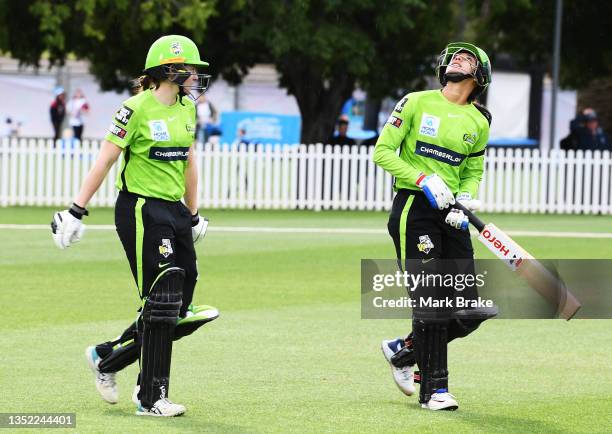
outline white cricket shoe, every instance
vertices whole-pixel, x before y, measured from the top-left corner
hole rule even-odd
[[[97,389],[103,400],[111,404],[116,404],[119,400],[119,395],[115,377],[116,377],[116,373],[103,373],[99,371],[98,366],[101,359],[96,351],[94,346],[86,347],[85,354],[89,366],[95,376],[95,384]]]
[[[453,411],[458,409],[458,404],[454,396],[447,392],[440,392],[438,393],[432,393],[430,400],[426,403],[422,404],[422,408],[433,410],[442,410]]]
[[[384,340],[381,345],[381,348],[384,355],[391,368],[393,378],[397,386],[405,395],[410,396],[416,392],[414,381],[413,366],[407,366],[400,368],[395,367],[391,362],[391,357],[405,345],[403,337],[391,340]]]
[[[186,409],[183,405],[171,403],[167,398],[161,398],[149,409],[144,408],[143,406],[139,404],[136,414],[140,416],[168,417],[180,416],[185,413]]]

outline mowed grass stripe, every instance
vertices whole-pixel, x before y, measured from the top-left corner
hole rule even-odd
[[[229,226],[210,226],[207,231],[214,232],[234,232],[257,233],[273,233],[280,234],[287,233],[292,234],[297,233],[320,234],[372,234],[376,235],[387,234],[387,230],[379,229],[339,228],[326,228],[280,227],[251,227]],[[612,238],[612,233],[598,232],[586,232],[540,231],[509,230],[505,232],[511,236],[553,238]],[[49,225],[23,224],[0,224],[0,230],[49,230]],[[115,225],[87,225],[87,230],[115,230]],[[472,235],[474,236],[478,234],[472,230]]]

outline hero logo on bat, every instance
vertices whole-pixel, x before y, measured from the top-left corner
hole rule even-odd
[[[523,261],[522,253],[503,235],[493,232],[496,228],[492,230],[486,226],[485,228],[481,233],[479,237],[491,251],[493,251],[499,258],[504,260],[515,270],[519,268]]]

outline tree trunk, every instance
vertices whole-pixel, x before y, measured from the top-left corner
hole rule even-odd
[[[341,72],[325,84],[319,73],[293,64],[281,71],[282,77],[281,84],[287,87],[289,93],[295,96],[301,115],[301,144],[325,143],[334,132],[335,124],[344,103],[352,94],[356,81]]]
[[[368,95],[365,104],[365,110],[363,124],[363,130],[371,130],[379,132],[378,126],[379,122],[379,115],[381,108],[382,104],[382,100],[379,98],[375,98]]]
[[[586,87],[578,91],[578,96],[577,107],[578,111],[588,107],[592,108],[597,112],[600,125],[609,136],[612,131],[612,78],[603,78],[594,80]]]
[[[542,119],[542,96],[543,88],[544,68],[542,67],[542,63],[537,63],[529,70],[531,81],[529,103],[528,132],[528,137],[535,140],[540,141],[541,134],[540,127]]]

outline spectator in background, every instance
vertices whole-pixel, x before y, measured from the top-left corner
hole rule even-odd
[[[0,137],[11,137],[12,135],[13,127],[13,123],[12,118],[8,117],[6,117],[4,125],[3,125]]]
[[[205,95],[202,95],[197,101],[196,111],[197,109],[197,122],[196,131],[198,132],[197,137],[198,141],[208,142],[211,136],[221,135],[221,131],[218,125],[218,113],[214,105],[207,99]]]
[[[611,150],[609,139],[603,130],[599,125],[596,112],[592,109],[585,109],[582,114],[584,123],[584,127],[579,130],[578,135],[578,149],[587,150]]]
[[[245,128],[238,128],[237,136],[236,139],[236,143],[238,144],[242,144],[249,145],[251,141],[247,139],[247,132]]]
[[[73,137],[81,141],[84,127],[83,115],[89,111],[89,105],[81,89],[76,89],[71,100],[67,103],[67,109],[69,116],[69,123],[73,130]]]
[[[338,118],[337,124],[337,129],[336,133],[329,138],[327,142],[328,144],[337,145],[349,145],[351,146],[356,145],[356,141],[354,139],[347,136],[347,133],[349,125],[349,119],[347,115],[343,115]]]
[[[597,115],[594,109],[590,108],[586,108],[570,122],[570,134],[561,141],[560,145],[561,149],[568,150],[611,150],[612,148],[607,136],[599,125]]]
[[[65,90],[61,87],[56,87],[54,90],[54,94],[55,98],[51,104],[50,109],[50,116],[54,131],[54,142],[61,138],[62,132],[62,126],[65,116],[66,111],[65,94]]]

